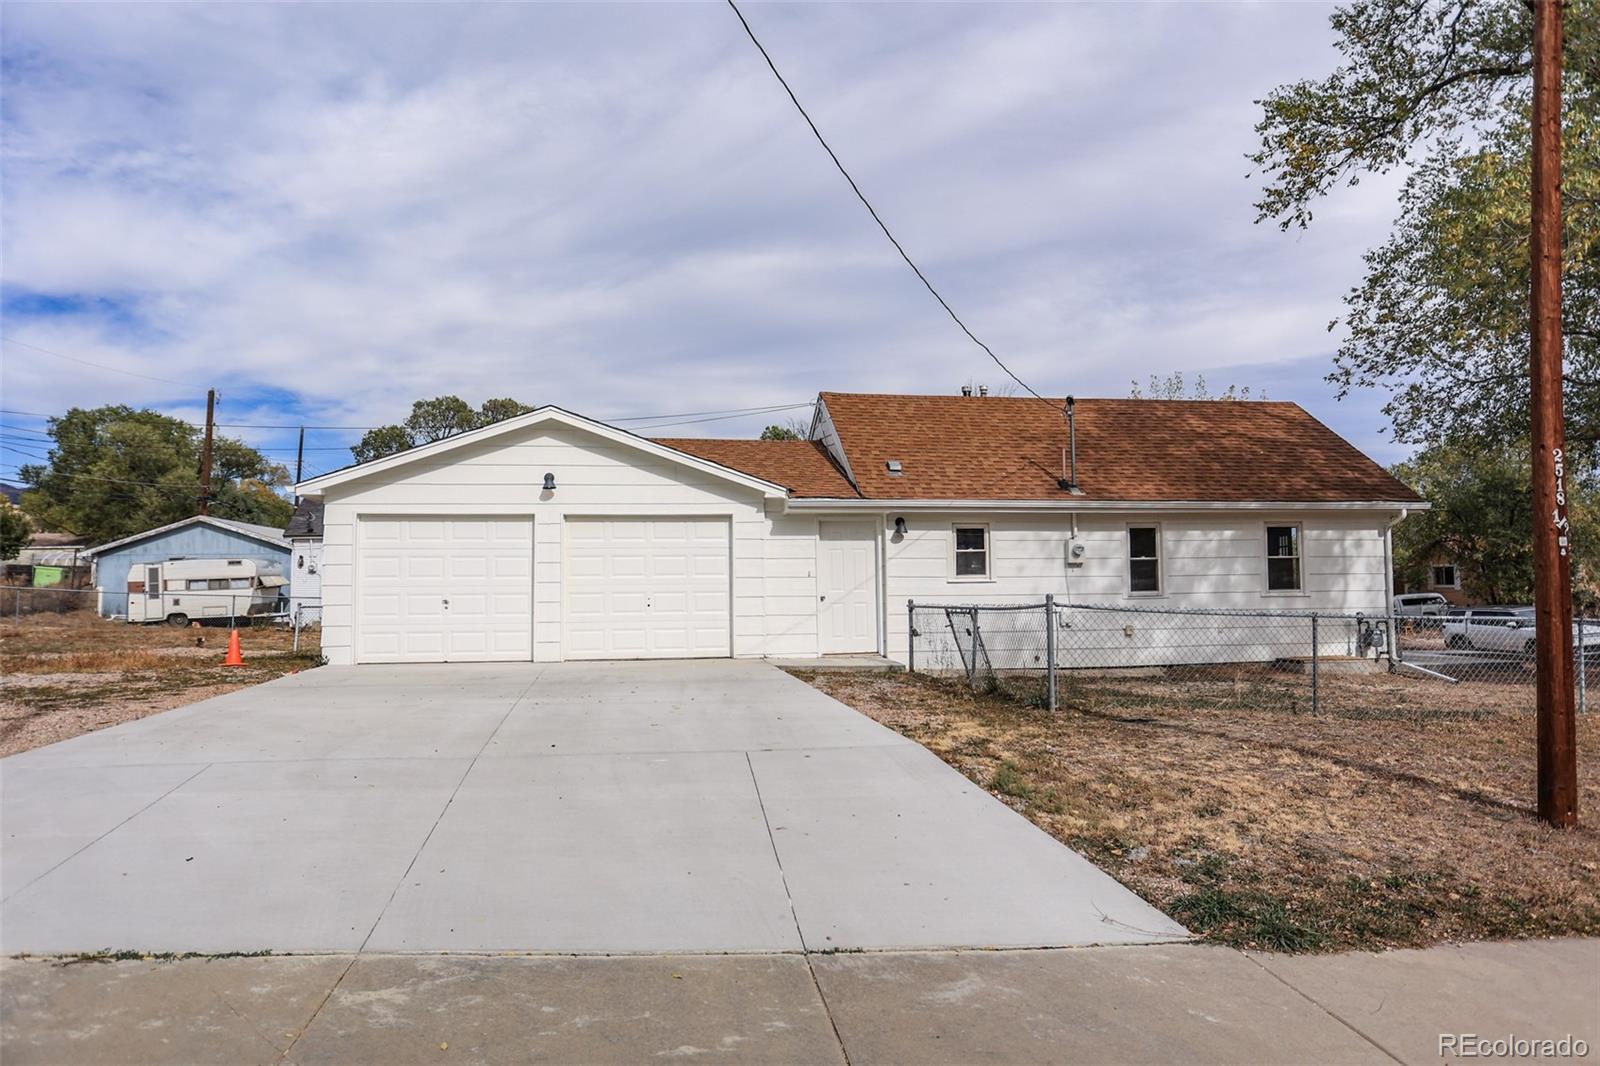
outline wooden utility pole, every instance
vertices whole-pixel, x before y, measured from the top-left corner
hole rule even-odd
[[[1563,37],[1563,0],[1532,0],[1534,89],[1532,142],[1531,319],[1530,374],[1536,625],[1537,805],[1539,819],[1562,828],[1577,823],[1577,793],[1570,529],[1567,502],[1567,460],[1563,408],[1563,353],[1561,319],[1562,242],[1561,177],[1561,80]]]
[[[303,457],[305,434],[305,429],[303,425],[299,430],[295,474],[295,480],[296,490],[302,478],[303,468]],[[294,500],[297,506],[300,499],[297,490],[294,495]]]
[[[199,506],[199,515],[208,515],[211,496],[211,488],[214,430],[214,417],[216,394],[214,389],[208,390],[206,420],[200,466],[200,476],[201,488]]]

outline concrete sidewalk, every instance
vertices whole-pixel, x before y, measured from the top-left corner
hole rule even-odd
[[[880,1063],[1215,1062],[1438,1063],[1440,1033],[1472,1033],[1484,1038],[1579,1038],[1600,1055],[1600,940],[1564,940],[1438,947],[1431,950],[1315,957],[1249,956],[1224,948],[1190,944],[1028,951],[587,957],[352,955],[81,963],[19,959],[0,961],[0,1057],[8,1066],[71,1063],[608,1063],[709,1055],[743,1062]]]

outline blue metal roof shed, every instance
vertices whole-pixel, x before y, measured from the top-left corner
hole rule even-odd
[[[291,549],[282,529],[206,516],[197,516],[105,544],[81,553],[95,564],[94,585],[99,591],[99,614],[108,617],[127,614],[127,580],[133,567],[179,559],[250,559],[282,576],[287,576]]]

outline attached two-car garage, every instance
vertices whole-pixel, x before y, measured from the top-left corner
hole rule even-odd
[[[526,661],[534,657],[535,605],[535,520],[532,516],[366,515],[358,519],[354,599],[355,661],[372,663],[483,661]],[[721,517],[567,516],[561,523],[559,625],[563,659],[719,657],[731,654],[731,553],[729,520]]]
[[[815,522],[786,523],[782,545],[772,542],[773,523],[787,512],[791,491],[777,481],[553,407],[547,408],[323,475],[301,484],[302,494],[323,499],[322,650],[330,664],[728,657],[766,653],[774,629],[792,646],[803,645],[811,630]],[[813,449],[805,457],[832,470],[831,461]],[[779,626],[769,625],[768,605],[778,611]]]

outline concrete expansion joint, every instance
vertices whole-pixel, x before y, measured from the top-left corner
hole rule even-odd
[[[165,791],[137,810],[105,831],[86,843],[3,898],[0,903],[6,902],[20,895],[33,885],[124,826],[194,780],[214,764],[208,763],[199,766],[195,772]]]
[[[813,954],[808,948],[788,880],[783,868],[781,856],[766,808],[750,752],[746,750],[745,757],[758,804],[790,910],[807,968],[813,987],[826,1015],[842,1059],[849,1066],[851,1060],[836,1018],[812,963]]]
[[[1252,953],[1240,952],[1246,959],[1266,974],[1335,1022],[1354,1034],[1393,1062],[1403,1064],[1405,1060],[1333,1010],[1308,994],[1273,970]]]

